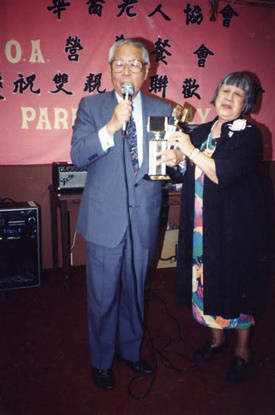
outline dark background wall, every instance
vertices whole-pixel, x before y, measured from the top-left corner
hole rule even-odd
[[[10,166],[0,166],[0,198],[10,198],[17,202],[26,201],[36,201],[41,207],[41,247],[42,265],[43,269],[51,268],[53,264],[52,259],[52,244],[50,204],[50,200],[48,187],[52,182],[52,168],[50,164],[44,165],[30,165],[26,166],[22,165],[18,166],[14,165]],[[262,181],[264,193],[265,205],[265,215],[267,226],[266,241],[269,250],[273,250],[272,239],[273,241],[272,229],[274,222],[274,203],[275,181],[275,162],[263,162],[262,167]],[[73,253],[73,265],[81,265],[85,264],[85,244],[81,236],[77,235],[72,253]],[[71,209],[71,242],[73,239],[78,209],[78,203]],[[61,245],[59,242],[59,265],[61,265]],[[60,228],[59,231],[59,241],[60,239]],[[60,223],[58,220],[58,228]]]
[[[41,206],[41,237],[42,265],[43,269],[51,268],[53,264],[52,259],[52,244],[50,204],[50,200],[48,187],[52,182],[52,168],[50,164],[45,165],[11,166],[0,166],[0,198],[10,198],[17,202],[28,201],[35,201]],[[74,265],[81,265],[85,263],[85,254],[84,249],[85,245],[80,235],[77,235],[75,247],[73,250],[73,261]],[[71,212],[71,241],[73,237],[78,209],[77,203],[75,207]],[[59,265],[61,265],[61,254],[60,229],[58,229],[59,235]],[[60,221],[57,222],[60,226]]]

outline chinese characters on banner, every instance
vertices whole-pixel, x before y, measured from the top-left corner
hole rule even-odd
[[[28,0],[29,13],[20,0],[1,0],[0,15],[5,16],[5,24],[1,26],[0,75],[0,103],[3,122],[1,141],[2,148],[0,164],[39,164],[70,160],[69,156],[72,127],[81,96],[92,94],[103,94],[112,88],[108,65],[108,50],[115,40],[128,37],[139,38],[145,42],[150,54],[151,70],[143,92],[158,96],[173,104],[179,103],[186,108],[188,122],[201,123],[214,119],[215,113],[211,101],[218,82],[225,75],[233,71],[245,70],[253,73],[260,83],[258,88],[264,91],[260,110],[252,115],[253,120],[271,131],[275,124],[270,97],[274,91],[274,79],[275,68],[272,62],[274,38],[275,9],[253,6],[253,0],[247,5],[235,4],[217,0],[197,0],[193,2],[178,0],[169,1],[147,0],[115,0],[111,2],[104,0]],[[272,140],[265,135],[265,159],[272,159]]]

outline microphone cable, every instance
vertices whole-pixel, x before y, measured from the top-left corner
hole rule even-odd
[[[142,313],[138,299],[138,290],[137,277],[135,263],[135,257],[133,237],[133,230],[132,226],[130,208],[129,187],[129,183],[127,174],[126,151],[126,143],[127,139],[126,136],[127,122],[123,127],[122,131],[123,149],[123,166],[126,194],[127,213],[128,219],[128,227],[130,243],[131,266],[133,275],[135,296],[135,302],[139,321],[143,334],[143,338],[146,329],[144,323],[144,312]],[[152,375],[152,377],[149,388],[142,397],[136,398],[131,391],[132,385],[137,379],[144,378],[144,375],[138,375],[133,377],[128,386],[128,391],[129,395],[136,399],[144,399],[151,391],[156,378],[157,370],[156,366],[157,362],[154,360]],[[127,86],[128,88],[128,83],[126,83],[122,86]],[[126,94],[122,91],[124,98]],[[145,291],[144,293],[144,303],[145,301]]]
[[[138,294],[137,277],[135,265],[135,258],[133,238],[133,232],[131,219],[129,195],[129,184],[127,175],[126,160],[126,133],[124,138],[122,135],[123,141],[123,159],[124,175],[126,190],[127,211],[128,221],[128,226],[130,242],[131,266],[133,275],[135,296],[135,301],[138,317],[143,333],[143,338],[146,330],[144,323],[144,318],[140,306],[138,299]],[[137,375],[133,377],[130,381],[128,385],[128,392],[131,397],[135,399],[143,399],[148,396],[152,389],[157,375],[157,362],[155,358],[154,360],[151,382],[146,392],[141,396],[136,396],[132,391],[133,384],[139,379],[144,379],[145,376],[148,377],[148,375]],[[149,360],[153,360],[154,355],[153,357]],[[145,292],[144,295],[145,298]]]
[[[137,277],[134,258],[135,254],[134,253],[133,232],[131,218],[130,209],[129,188],[129,184],[127,175],[126,158],[126,132],[124,137],[124,133],[122,136],[123,140],[123,167],[125,184],[126,194],[127,213],[128,221],[128,227],[130,243],[131,265],[134,278],[135,298],[135,299],[138,315],[139,320],[142,328],[144,327],[144,323],[142,314],[138,300],[138,299]]]
[[[128,385],[128,393],[130,397],[136,400],[141,400],[146,398],[152,390],[157,376],[157,372],[161,364],[167,368],[176,372],[186,374],[193,373],[199,369],[199,363],[198,363],[184,353],[177,352],[170,350],[173,343],[171,336],[167,335],[153,337],[148,327],[144,328],[144,341],[147,336],[147,348],[150,349],[150,353],[154,362],[151,382],[144,393],[137,394],[134,391],[135,382],[149,376],[147,375],[137,375],[131,379]],[[151,294],[146,301],[152,300],[156,300],[161,302],[167,315],[175,324],[178,331],[178,341],[189,347],[190,351],[194,352],[195,347],[185,340],[184,339],[181,332],[181,327],[177,318],[169,312],[167,303],[163,299],[162,297],[156,294]],[[176,366],[172,361],[172,357],[183,359],[189,363],[189,366]],[[158,344],[161,340],[162,345],[158,346]]]
[[[139,321],[143,330],[144,327],[144,322],[143,317],[138,300],[137,276],[136,273],[134,257],[133,229],[132,228],[130,209],[129,186],[128,178],[127,174],[126,157],[126,137],[127,123],[125,122],[122,129],[123,151],[123,166],[126,194],[127,213],[128,219],[128,226],[130,243],[131,265],[134,278],[135,299]],[[125,82],[122,86],[122,90],[121,90],[124,100],[128,100],[132,101],[132,97],[134,94],[134,88],[133,84],[129,82]]]
[[[143,338],[147,337],[146,332],[148,335],[148,346],[150,357],[150,362],[152,366],[152,373],[149,385],[144,393],[139,395],[135,394],[133,390],[136,381],[150,377],[147,375],[138,374],[131,379],[128,385],[128,393],[133,399],[140,400],[145,399],[151,392],[156,379],[160,363],[169,368],[178,372],[190,373],[198,368],[198,364],[182,353],[173,353],[176,355],[188,360],[191,364],[191,366],[187,368],[185,367],[179,368],[174,365],[169,358],[165,356],[165,353],[170,353],[166,350],[172,343],[171,339],[168,336],[166,343],[160,348],[155,345],[155,341],[151,336],[149,328],[145,326],[143,314],[145,314],[145,306],[144,309],[144,313],[142,313],[138,299],[137,277],[135,265],[135,256],[133,238],[133,231],[131,219],[129,193],[129,183],[127,175],[126,158],[126,125],[125,127],[125,131],[122,132],[123,146],[123,164],[124,176],[126,191],[126,197],[129,235],[130,241],[131,265],[134,279],[135,299],[136,307],[139,321],[144,334],[143,333]],[[176,318],[169,313],[166,303],[159,296],[155,295],[151,298],[157,299],[163,303],[169,317],[175,321],[179,331],[179,337],[181,341],[184,341],[181,334],[180,326]],[[144,292],[144,305],[146,300]],[[165,340],[165,335],[161,337]],[[159,356],[159,360],[158,362],[157,356]],[[155,339],[161,339],[159,337]]]

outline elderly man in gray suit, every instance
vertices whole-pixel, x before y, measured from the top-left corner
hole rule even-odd
[[[149,134],[146,129],[148,116],[171,116],[171,106],[162,101],[145,95],[140,90],[148,75],[150,65],[148,52],[143,44],[134,39],[122,39],[114,43],[109,52],[109,68],[114,90],[109,92],[82,98],[73,129],[71,156],[72,161],[78,168],[87,168],[87,179],[78,215],[77,230],[86,239],[87,255],[86,270],[87,274],[88,318],[90,357],[94,383],[104,390],[114,389],[115,383],[112,365],[115,354],[134,371],[144,374],[149,374],[153,371],[148,362],[140,358],[140,349],[143,333],[144,288],[148,264],[152,257],[158,231],[161,202],[161,182],[146,180],[149,164]],[[133,138],[134,133],[134,150],[131,143],[127,141],[129,135]],[[126,127],[131,124],[132,133],[128,133]]]

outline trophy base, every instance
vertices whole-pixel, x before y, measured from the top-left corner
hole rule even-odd
[[[168,175],[147,175],[143,177],[147,180],[155,180],[153,181],[160,180],[171,180],[171,177]]]

